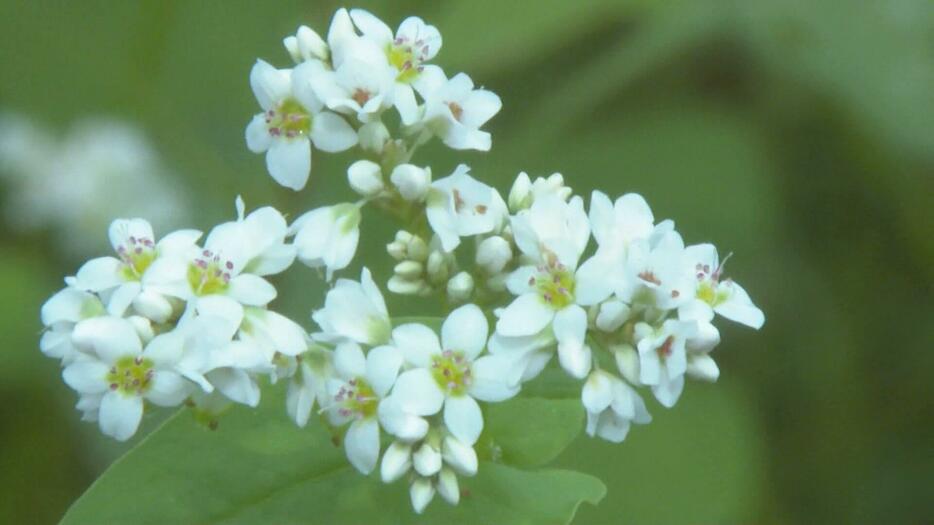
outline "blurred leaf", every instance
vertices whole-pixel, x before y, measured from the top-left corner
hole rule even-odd
[[[584,409],[579,399],[549,399],[520,397],[501,403],[488,405],[484,413],[485,431],[478,445],[494,450],[504,463],[524,467],[540,466],[550,462],[569,446],[581,432],[584,422]]]
[[[382,485],[375,476],[363,477],[346,461],[343,450],[332,445],[330,433],[319,423],[301,430],[285,418],[281,392],[268,390],[259,409],[237,408],[227,413],[214,433],[194,424],[188,411],[181,411],[117,462],[76,502],[62,521],[66,524],[132,523],[139,524],[185,523],[370,523],[506,523],[537,524],[568,523],[583,500],[596,505],[606,492],[600,480],[581,473],[558,470],[525,471],[501,464],[483,462],[476,478],[460,478],[463,501],[451,508],[439,497],[420,518],[411,509],[405,482]]]

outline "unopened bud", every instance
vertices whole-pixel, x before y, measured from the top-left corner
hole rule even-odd
[[[445,468],[441,470],[438,478],[437,489],[439,495],[451,505],[457,505],[459,501],[460,493],[458,481],[455,473],[451,469]]]
[[[412,260],[423,262],[428,258],[429,250],[427,243],[419,237],[413,236],[407,245],[407,250],[408,258]]]
[[[406,200],[412,202],[419,202],[423,200],[427,194],[431,181],[431,174],[430,169],[417,167],[411,164],[401,164],[394,169],[391,175],[391,181],[397,188],[401,196]]]
[[[470,297],[473,292],[474,286],[474,282],[473,278],[469,273],[462,271],[449,280],[447,284],[447,293],[450,300],[455,303],[466,302]]]
[[[155,335],[149,319],[139,316],[134,315],[126,318],[132,325],[144,345],[151,341]]]
[[[599,307],[599,311],[595,323],[598,329],[605,332],[615,332],[629,318],[630,312],[630,307],[621,301],[614,299],[603,302]]]
[[[144,290],[133,299],[132,305],[135,310],[144,316],[157,323],[166,323],[173,314],[173,307],[167,298],[161,294],[152,291]]]
[[[686,372],[690,377],[704,381],[713,382],[717,381],[720,372],[717,363],[707,354],[689,354],[688,359],[687,368]]]
[[[618,369],[625,379],[632,384],[637,385],[641,384],[639,380],[640,371],[640,367],[638,355],[634,347],[627,344],[614,346],[614,354]]]
[[[531,205],[532,198],[531,195],[531,182],[528,176],[525,172],[521,172],[517,177],[511,188],[508,198],[508,204],[509,210],[513,213],[526,209]]]
[[[378,155],[382,154],[387,142],[390,138],[390,134],[387,128],[382,122],[377,120],[377,121],[366,123],[359,129],[358,134],[359,144],[364,151]]]
[[[304,25],[299,27],[295,36],[289,36],[284,39],[283,43],[291,57],[296,64],[310,60],[318,60],[325,61],[329,60],[330,53],[327,45],[323,39],[312,29]]]
[[[512,250],[510,244],[503,238],[499,236],[494,236],[486,239],[481,242],[477,249],[476,256],[476,263],[484,269],[488,274],[499,274],[512,259]]]
[[[478,459],[475,450],[470,446],[465,444],[453,436],[446,436],[442,445],[442,455],[445,463],[451,466],[459,473],[466,476],[472,476],[476,474],[478,466]]]
[[[426,443],[421,446],[413,455],[412,460],[414,468],[417,472],[423,476],[429,477],[439,472],[442,466],[442,457],[440,452]]]
[[[430,479],[423,478],[418,478],[413,483],[410,489],[410,497],[413,508],[417,514],[421,514],[434,497],[435,489]]]
[[[441,283],[448,279],[449,273],[446,257],[439,251],[434,251],[428,256],[426,268],[429,279],[434,283]]]
[[[406,279],[397,275],[393,275],[387,283],[387,288],[393,293],[401,295],[421,295],[431,288],[422,280],[412,280]]]
[[[383,190],[384,186],[381,169],[379,165],[369,160],[359,160],[350,165],[347,172],[349,184],[354,191],[365,197],[374,196]]]
[[[404,260],[396,265],[394,268],[394,273],[401,278],[408,280],[414,280],[419,278],[422,276],[424,268],[422,264],[418,262],[410,260]]]
[[[398,479],[408,471],[412,464],[411,459],[411,446],[395,440],[387,449],[383,456],[380,471],[383,483],[391,483]]]

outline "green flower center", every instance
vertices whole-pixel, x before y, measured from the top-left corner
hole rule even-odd
[[[141,357],[132,357],[128,356],[119,359],[108,372],[106,377],[110,390],[120,392],[126,395],[142,395],[150,389],[154,372],[152,360]]]
[[[389,45],[386,52],[389,63],[400,72],[396,79],[401,82],[409,83],[415,80],[422,71],[423,51],[419,50],[406,40],[397,38],[393,43]]]
[[[146,270],[156,258],[155,246],[153,240],[148,238],[138,238],[131,236],[127,239],[127,243],[117,247],[117,252],[118,256],[122,262],[119,269],[121,277],[128,281],[139,281]]]
[[[222,260],[220,256],[208,250],[204,250],[201,255],[190,264],[187,273],[187,278],[190,286],[196,295],[201,296],[223,293],[228,288],[234,266],[231,261]]]
[[[306,135],[311,131],[312,119],[311,115],[305,107],[299,102],[291,97],[281,102],[277,108],[268,110],[265,115],[265,119],[268,131],[274,137],[284,136],[290,138]]]
[[[574,303],[575,278],[572,272],[553,257],[548,257],[548,264],[540,265],[537,269],[539,273],[529,278],[529,285],[533,286],[543,301],[556,310],[560,310]]]
[[[354,417],[360,419],[375,416],[378,408],[379,401],[378,397],[370,385],[363,378],[359,377],[347,382],[338,392],[334,397],[338,409],[338,413],[342,416],[347,417]]]
[[[437,383],[443,391],[456,396],[465,394],[473,380],[470,362],[461,351],[446,350],[440,354],[432,357],[431,373]]]

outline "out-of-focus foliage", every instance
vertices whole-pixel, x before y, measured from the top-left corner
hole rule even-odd
[[[728,266],[766,311],[768,322],[761,333],[728,327],[717,356],[724,376],[717,388],[689,383],[682,404],[670,412],[653,404],[654,425],[635,429],[619,447],[582,438],[556,460],[558,464],[598,475],[609,488],[600,507],[582,507],[577,523],[919,523],[934,520],[934,505],[928,495],[934,461],[933,389],[928,377],[934,368],[934,6],[928,1],[360,1],[360,5],[393,22],[415,12],[435,24],[445,36],[439,62],[448,71],[469,70],[476,80],[503,96],[504,110],[492,121],[494,147],[489,155],[455,155],[437,146],[420,158],[439,175],[463,160],[502,190],[520,169],[538,176],[561,170],[576,190],[639,191],[653,204],[657,216],[673,217],[689,241],[713,241],[736,254]],[[292,215],[349,193],[344,180],[347,156],[317,155],[311,185],[301,194],[279,188],[265,173],[262,157],[247,152],[242,129],[256,108],[246,78],[256,57],[286,66],[288,58],[279,41],[302,23],[323,29],[338,3],[310,2],[0,2],[0,108],[30,115],[60,130],[82,116],[113,115],[139,122],[197,206],[192,214],[202,229],[233,214],[233,197],[242,192],[251,207],[269,202]],[[0,284],[3,298],[4,367],[0,368],[0,523],[52,523],[123,448],[105,441],[72,407],[74,397],[56,376],[58,364],[38,354],[38,307],[79,262],[57,250],[53,235],[18,235],[0,224]],[[282,310],[306,320],[324,290],[313,271],[295,270],[279,280],[289,292],[277,301]],[[365,224],[362,259],[388,262],[375,270],[385,280],[389,258],[381,257],[388,232],[379,224]],[[391,305],[397,314],[407,314],[406,300]],[[88,257],[106,246],[105,231]]]

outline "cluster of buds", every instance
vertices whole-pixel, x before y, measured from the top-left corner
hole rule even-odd
[[[397,262],[393,269],[393,275],[387,283],[387,287],[391,292],[402,295],[428,295],[440,286],[445,285],[456,267],[456,262],[451,254],[446,254],[433,245],[429,245],[425,240],[404,230],[396,232],[395,240],[387,245],[387,252]]]

